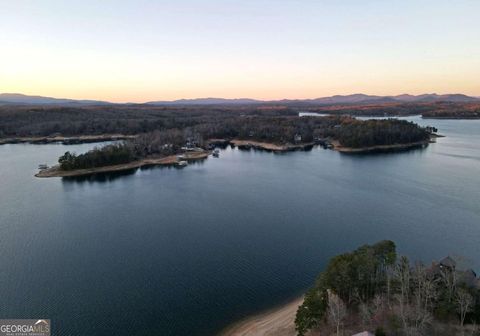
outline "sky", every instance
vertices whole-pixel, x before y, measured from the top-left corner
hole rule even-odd
[[[19,93],[78,99],[97,99],[115,102],[139,102],[185,98],[210,97],[272,99],[293,98],[313,98],[339,94],[365,93],[382,95],[436,93],[462,93],[480,97],[480,0],[390,0],[299,0],[295,1],[279,0],[171,0],[155,1],[89,0],[75,1],[33,0],[0,0],[0,92]]]

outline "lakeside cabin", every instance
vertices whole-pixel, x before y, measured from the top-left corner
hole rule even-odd
[[[185,143],[185,144],[181,149],[185,151],[190,151],[199,152],[203,151],[203,148],[199,147],[200,146],[200,142],[190,137],[189,137]]]
[[[456,273],[456,284],[463,284],[469,287],[474,288],[480,289],[480,278],[477,278],[477,275],[475,271],[471,269],[461,270],[457,270],[457,263],[454,259],[448,256],[439,261],[438,263],[433,261],[431,267],[427,271],[429,276],[433,278],[438,278],[442,277],[446,273]]]
[[[439,266],[441,269],[444,268],[454,269],[456,268],[456,264],[455,260],[454,260],[449,256],[447,256],[439,262]]]

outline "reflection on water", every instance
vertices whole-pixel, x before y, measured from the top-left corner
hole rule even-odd
[[[374,155],[383,155],[387,154],[395,155],[402,152],[415,152],[422,151],[427,148],[430,144],[417,144],[419,145],[415,145],[407,147],[387,148],[383,148],[385,149],[380,148],[366,152],[345,152],[341,154],[343,155],[347,155],[362,156],[366,157]]]
[[[92,183],[97,182],[101,183],[114,181],[125,176],[134,175],[137,169],[132,169],[119,171],[104,173],[98,173],[90,175],[63,177],[61,178],[63,183],[77,183],[90,182]]]
[[[111,182],[123,177],[133,175],[138,171],[145,171],[157,169],[184,169],[187,167],[181,167],[174,165],[146,165],[141,167],[117,171],[107,172],[101,172],[89,175],[73,176],[62,177],[62,182],[67,183],[77,183],[90,182],[92,183],[97,182],[102,183],[107,182]],[[203,165],[205,160],[203,159],[201,160],[190,161],[188,165],[191,166],[196,166]]]

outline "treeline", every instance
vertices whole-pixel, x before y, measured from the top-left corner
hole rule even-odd
[[[431,134],[425,129],[420,127],[415,123],[404,120],[391,119],[381,120],[368,120],[364,121],[352,119],[343,123],[336,128],[333,136],[344,146],[356,148],[361,147],[366,147],[378,145],[383,145],[404,144],[428,140]]]
[[[336,117],[322,118],[312,117],[308,118],[264,116],[245,116],[218,118],[192,126],[187,126],[182,129],[176,128],[161,130],[156,130],[138,135],[135,139],[125,141],[120,144],[110,145],[100,148],[96,148],[86,153],[79,155],[67,151],[59,160],[60,168],[66,170],[90,168],[125,163],[151,156],[166,156],[179,153],[184,146],[198,147],[206,149],[206,140],[215,138],[230,139],[237,138],[281,143],[294,142],[295,135],[301,135],[303,143],[312,141],[315,134],[327,135],[327,131],[343,119]]]
[[[390,116],[402,116],[421,115],[425,117],[434,117],[449,116],[461,118],[476,118],[480,117],[480,104],[477,102],[433,102],[399,103],[394,103],[352,104],[324,106],[305,107],[303,111],[322,113],[327,113],[335,115],[368,116],[375,116],[379,117]]]
[[[297,331],[302,335],[326,321],[329,304],[333,304],[331,297],[329,301],[329,291],[335,295],[344,303],[350,307],[354,307],[356,303],[370,301],[377,293],[386,291],[387,283],[387,268],[392,266],[396,260],[396,251],[395,244],[390,241],[384,241],[371,246],[364,246],[353,252],[340,255],[331,259],[325,271],[320,274],[314,287],[307,292],[303,303],[298,309],[295,321]],[[337,320],[334,325],[337,327]]]
[[[112,144],[99,148],[95,148],[83,154],[78,155],[74,153],[67,152],[58,159],[61,170],[66,170],[83,169],[96,167],[126,163],[130,162],[134,159],[134,155],[130,147],[126,144]]]
[[[437,108],[423,113],[423,117],[428,118],[441,118],[464,119],[480,119],[480,103],[473,103],[462,105],[451,103],[444,103]]]
[[[84,154],[79,155],[67,153],[58,160],[61,168],[66,170],[90,168],[123,163],[151,156],[165,156],[179,153],[184,146],[198,147],[206,149],[207,139],[239,139],[282,144],[295,143],[311,143],[319,139],[331,138],[339,140],[342,145],[352,147],[359,147],[414,142],[428,139],[429,132],[413,123],[391,119],[387,120],[373,120],[363,121],[348,117],[328,117],[252,116],[245,115],[227,118],[217,118],[198,124],[187,126],[183,128],[173,128],[162,130],[156,130],[138,135],[135,139],[128,140],[121,144],[109,145],[103,148],[97,148]]]
[[[444,119],[480,119],[480,109],[476,111],[434,111],[427,113],[423,114],[424,119],[425,118]]]
[[[480,319],[480,295],[475,274],[472,270],[462,271],[458,270],[454,261],[447,257],[445,262],[426,267],[419,262],[412,266],[406,257],[397,258],[395,244],[390,241],[383,241],[371,246],[366,245],[350,253],[346,253],[332,258],[324,272],[320,274],[314,286],[307,292],[303,303],[298,309],[295,322],[299,335],[303,335],[312,329],[327,334],[351,334],[366,330],[375,331],[375,335],[461,335],[471,327],[466,327],[467,322],[473,325]]]
[[[56,135],[69,136],[108,134],[140,134],[157,130],[182,129],[196,125],[214,123],[219,119],[226,119],[239,117],[245,115],[270,116],[288,116],[297,115],[297,111],[280,106],[271,108],[246,106],[219,107],[164,107],[145,105],[121,105],[74,107],[50,106],[32,106],[0,105],[0,138],[15,137],[52,136]]]
[[[344,119],[351,119],[347,117],[294,117],[288,116],[284,117],[268,116],[244,116],[225,120],[219,120],[215,123],[198,125],[192,128],[193,132],[199,134],[205,139],[215,138],[238,139],[259,141],[282,144],[295,142],[295,135],[299,135],[304,143],[311,142],[317,137],[326,137],[334,126],[343,122]]]
[[[58,159],[61,170],[68,170],[92,168],[126,163],[152,156],[158,156],[162,157],[179,153],[183,145],[184,147],[188,139],[199,139],[197,135],[186,131],[174,130],[156,131],[142,134],[134,139],[101,147],[97,147],[85,153],[78,155],[74,153],[67,152]]]
[[[288,141],[297,130],[290,119],[297,117],[299,112],[308,111],[330,113],[337,116],[360,115],[401,115],[422,114],[430,116],[447,116],[450,110],[452,115],[463,116],[477,116],[480,108],[477,104],[445,103],[415,104],[405,104],[385,104],[370,106],[361,105],[355,106],[330,106],[318,107],[304,106],[300,107],[290,106],[182,106],[120,105],[74,107],[48,106],[0,105],[0,138],[17,137],[45,137],[58,135],[67,136],[110,134],[124,134],[128,135],[152,132],[195,127],[202,133],[225,137],[249,135],[252,130],[260,138],[265,140]],[[314,129],[308,130],[314,122],[302,120],[297,127],[305,128],[304,133],[307,138],[313,134]],[[277,125],[283,123],[283,137],[275,133],[279,128],[268,126],[270,122]],[[294,127],[288,128],[284,123],[288,123]]]

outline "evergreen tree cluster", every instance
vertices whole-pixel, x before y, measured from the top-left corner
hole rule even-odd
[[[340,141],[341,145],[354,148],[375,146],[380,145],[406,144],[415,142],[424,141],[429,139],[430,133],[425,129],[420,127],[415,123],[404,120],[391,119],[381,120],[372,119],[363,121],[354,119],[341,124],[335,130],[334,137]]]

